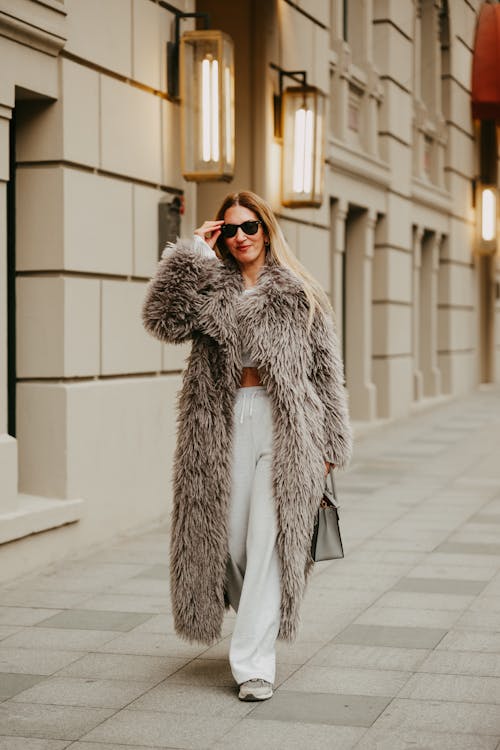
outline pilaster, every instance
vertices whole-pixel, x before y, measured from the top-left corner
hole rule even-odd
[[[349,222],[346,267],[347,317],[345,326],[346,334],[346,374],[350,396],[351,414],[354,419],[371,420],[376,417],[376,388],[372,380],[372,269],[374,250],[374,235],[376,216],[370,211],[364,211]]]

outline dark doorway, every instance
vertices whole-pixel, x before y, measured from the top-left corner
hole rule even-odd
[[[9,165],[9,180],[7,186],[7,379],[8,419],[7,424],[8,434],[16,438],[16,300],[16,209],[15,202],[16,186],[15,182],[16,168],[16,146],[15,142],[16,124],[16,112],[14,107],[10,124]]]

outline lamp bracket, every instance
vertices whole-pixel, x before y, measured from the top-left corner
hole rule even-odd
[[[283,78],[288,77],[305,87],[307,86],[307,70],[287,71],[283,69],[279,66],[273,63],[270,63],[270,67],[275,70],[279,73],[279,95],[281,99],[283,91]]]
[[[203,19],[205,29],[210,29],[210,15],[205,12],[196,12],[186,13],[182,12],[177,8],[164,0],[160,0],[159,5],[175,15],[175,30],[173,42],[167,42],[167,92],[170,97],[177,99],[179,95],[179,55],[180,33],[180,21],[189,18],[199,18]]]
[[[276,138],[282,138],[282,119],[281,115],[282,107],[283,85],[283,78],[287,76],[304,87],[307,87],[307,70],[287,71],[274,63],[270,63],[270,67],[279,73],[279,94],[274,94],[274,134]]]

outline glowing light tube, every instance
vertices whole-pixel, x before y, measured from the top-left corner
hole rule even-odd
[[[302,107],[295,112],[294,143],[293,186],[294,193],[308,193],[312,191],[313,168],[313,146],[314,124],[314,116],[313,111]]]
[[[213,161],[219,161],[219,93],[218,70],[219,67],[217,59],[211,62],[211,139],[212,151],[211,155]]]
[[[483,190],[482,195],[482,218],[481,229],[482,239],[485,241],[491,241],[495,238],[496,228],[496,195],[493,189],[488,188]]]
[[[225,131],[226,153],[226,162],[231,165],[233,160],[232,151],[232,112],[231,101],[232,97],[231,78],[231,74],[229,66],[224,67],[224,74],[225,110]]]
[[[202,126],[202,157],[205,162],[210,161],[211,149],[210,129],[211,124],[210,113],[210,60],[206,58],[202,61],[202,81],[201,94],[202,104],[201,108]]]
[[[201,108],[202,130],[202,157],[204,162],[219,161],[219,100],[218,61],[205,58],[202,62]]]

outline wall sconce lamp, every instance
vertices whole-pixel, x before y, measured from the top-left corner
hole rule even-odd
[[[209,16],[205,13],[182,13],[176,8],[161,0],[160,5],[175,14],[175,40],[167,44],[168,93],[171,98],[180,98],[181,110],[181,160],[183,177],[190,182],[231,180],[234,174],[235,149],[234,144],[234,46],[231,38],[222,31],[209,28]],[[205,28],[201,30],[187,31],[180,35],[180,20],[199,16],[204,19]]]
[[[497,141],[497,128],[495,120],[480,120],[476,125],[476,129],[479,154],[479,178],[473,182],[473,199],[476,210],[476,251],[483,256],[497,253],[498,196]]]
[[[484,183],[477,181],[475,191],[475,196],[477,235],[477,250],[479,254],[484,255],[495,254],[497,250],[497,232],[498,210],[498,190],[496,185]]]
[[[325,94],[315,86],[307,85],[307,71],[285,71],[274,64],[270,66],[279,72],[279,95],[275,97],[275,135],[282,140],[282,168],[281,201],[285,207],[319,207],[323,201],[325,121]],[[283,77],[289,77],[300,85],[283,89]]]

